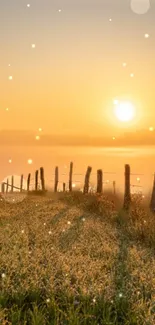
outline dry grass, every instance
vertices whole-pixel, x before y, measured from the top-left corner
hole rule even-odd
[[[0,318],[4,320],[5,307],[9,308],[9,300],[16,295],[21,302],[31,292],[38,292],[43,302],[48,299],[52,300],[52,294],[56,295],[60,292],[66,292],[68,297],[72,297],[78,304],[84,295],[91,295],[91,309],[97,304],[95,300],[102,295],[107,303],[115,306],[117,316],[115,322],[99,323],[103,324],[145,324],[145,318],[151,325],[155,324],[155,317],[151,313],[155,296],[155,263],[153,253],[155,246],[154,234],[155,230],[155,223],[153,215],[147,212],[140,206],[140,202],[133,203],[131,210],[128,214],[120,210],[122,202],[121,197],[117,197],[108,193],[104,195],[84,195],[78,192],[73,193],[59,193],[55,194],[47,193],[41,196],[28,196],[21,202],[12,203],[0,201],[0,286],[2,306]],[[123,301],[126,315],[122,317],[121,301]],[[85,324],[72,322],[67,324]],[[97,324],[94,319],[90,324]],[[148,298],[147,302],[144,298],[145,294]],[[133,318],[130,323],[126,321]],[[59,322],[50,324],[62,324]]]

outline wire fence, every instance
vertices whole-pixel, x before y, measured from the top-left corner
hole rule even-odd
[[[113,191],[114,189],[114,181],[116,186],[116,177],[118,177],[118,173],[113,171],[103,171],[103,187],[109,188],[110,187]],[[146,174],[140,173],[130,173],[131,179],[133,175],[135,178],[137,175],[136,182],[135,184],[135,180],[130,182],[131,192],[134,193],[142,193],[143,191],[143,185],[141,184],[141,180],[140,176],[146,176]],[[72,174],[73,180],[73,190],[82,190],[84,185],[85,173],[74,173]],[[69,188],[69,173],[59,173],[58,190],[58,191],[62,191],[63,189],[63,183],[67,184],[66,185],[66,190],[70,189]],[[93,173],[91,173],[90,180],[90,190],[92,191],[96,191],[97,186],[96,185],[97,171]],[[52,190],[54,186],[55,179],[55,173],[52,173],[51,176],[54,176],[53,178],[49,179],[45,177],[45,184],[47,188],[47,190]],[[34,191],[35,187],[35,178],[31,177],[29,189]],[[16,181],[16,178],[15,180],[15,191],[20,191],[20,180]],[[119,186],[124,186],[123,177],[123,172],[121,176],[122,182],[119,182]],[[24,180],[23,185],[23,189],[26,190],[27,186],[27,182],[28,181]],[[104,175],[114,176],[111,180],[107,179],[105,179]],[[41,189],[41,182],[39,178],[38,179],[38,189]],[[9,187],[8,191],[10,191],[10,186],[11,181],[9,179]],[[154,173],[149,176],[154,176]],[[1,192],[2,190],[2,183],[1,186]],[[3,183],[7,184],[6,183],[5,180]]]

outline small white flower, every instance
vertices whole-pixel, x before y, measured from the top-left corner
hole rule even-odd
[[[113,303],[113,300],[111,300],[111,303]]]
[[[5,278],[6,277],[5,273],[2,273],[2,278]]]
[[[83,221],[85,221],[85,218],[82,218]]]
[[[68,276],[68,273],[66,273],[66,276]]]
[[[49,230],[49,234],[52,234],[51,230],[50,232]]]
[[[69,221],[66,223],[71,224],[71,222]]]
[[[96,301],[95,297],[93,300],[94,304]]]
[[[120,292],[119,297],[122,297],[124,295],[121,293]]]
[[[49,303],[50,301],[49,297],[47,300],[46,298],[46,302]]]

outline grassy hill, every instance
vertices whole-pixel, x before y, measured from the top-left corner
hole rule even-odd
[[[48,193],[44,196],[31,195],[23,198],[22,202],[7,203],[2,197],[0,204],[0,324],[56,325],[62,324],[67,325],[101,324],[109,325],[113,324],[132,325],[155,324],[155,218],[139,200],[134,198],[131,208],[128,213],[122,210],[120,198],[108,194],[100,195],[89,194],[85,196],[81,193]]]

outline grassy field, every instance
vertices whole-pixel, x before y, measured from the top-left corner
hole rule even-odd
[[[110,195],[84,195],[76,192],[72,194],[66,193],[49,193],[44,196],[30,195],[25,197],[22,202],[9,203],[1,199],[0,204],[0,324],[56,325],[68,325],[101,324],[109,325],[113,324],[130,325],[155,324],[155,218],[140,200],[133,198],[133,202],[129,212],[124,212],[121,208],[121,198]]]

